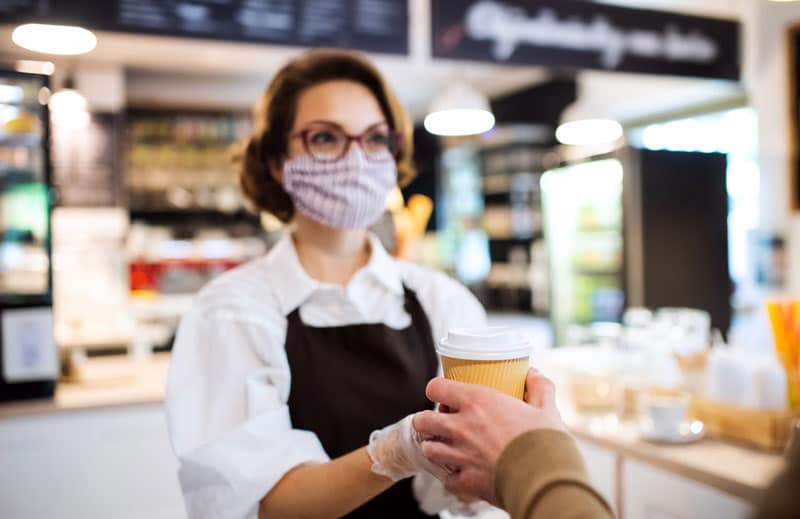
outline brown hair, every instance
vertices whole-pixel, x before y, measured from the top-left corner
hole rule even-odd
[[[291,199],[281,185],[270,173],[269,167],[279,167],[286,156],[288,147],[288,136],[294,124],[298,98],[306,89],[331,80],[352,80],[365,86],[373,93],[390,127],[400,135],[400,147],[395,159],[397,164],[399,185],[404,186],[412,180],[416,173],[412,162],[413,144],[412,135],[413,127],[410,119],[376,68],[361,55],[347,51],[320,49],[307,52],[291,61],[279,70],[255,106],[253,134],[246,140],[235,159],[240,165],[240,182],[245,195],[260,210],[271,213],[284,222],[288,222],[294,214],[294,207]]]

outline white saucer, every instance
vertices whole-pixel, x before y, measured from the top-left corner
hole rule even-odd
[[[655,431],[649,421],[643,421],[640,426],[639,431],[640,438],[649,442],[659,443],[682,444],[692,443],[701,439],[705,436],[705,427],[702,421],[695,420],[693,421],[686,421],[682,422],[678,430],[670,434],[665,434]]]

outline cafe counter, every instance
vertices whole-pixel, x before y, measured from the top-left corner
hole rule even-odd
[[[148,360],[131,365],[130,361],[91,359],[90,383],[60,383],[53,400],[0,404],[0,455],[9,466],[22,467],[21,471],[3,471],[0,480],[0,501],[12,511],[39,507],[40,516],[47,516],[60,505],[63,509],[62,517],[70,517],[71,506],[77,518],[87,504],[102,510],[109,506],[111,495],[131,505],[121,511],[113,508],[114,517],[184,517],[176,475],[177,464],[170,449],[162,405],[169,359],[169,354],[154,354]],[[759,495],[784,464],[781,455],[710,439],[679,446],[649,444],[639,438],[634,425],[611,418],[593,419],[565,412],[565,417],[585,457],[592,481],[615,507],[621,517],[645,517],[647,510],[662,510],[666,517],[747,517]],[[59,497],[43,491],[49,488],[62,488],[72,477],[80,489]]]

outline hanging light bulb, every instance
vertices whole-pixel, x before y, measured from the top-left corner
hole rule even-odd
[[[12,40],[16,45],[29,50],[42,53],[60,55],[76,55],[88,53],[95,48],[97,40],[94,34],[90,31],[81,27],[75,26],[40,24],[24,24],[15,28],[12,34]]]
[[[615,120],[609,119],[580,119],[565,122],[558,126],[555,133],[558,142],[569,145],[593,145],[611,143],[623,136],[623,129],[620,123]]]
[[[19,72],[49,75],[52,75],[55,70],[55,64],[49,61],[23,60],[17,60],[15,66],[15,70]]]
[[[90,120],[86,98],[75,89],[73,80],[70,78],[66,80],[63,88],[52,95],[49,101],[52,122],[56,126],[75,129],[86,127]]]
[[[425,118],[423,124],[427,131],[433,134],[445,136],[455,136],[481,134],[486,132],[493,128],[495,120],[490,108],[488,99],[482,94],[473,89],[464,83],[457,83],[444,91],[444,93],[433,101],[429,114]]]
[[[577,97],[579,98],[565,109],[560,118],[561,124],[556,128],[555,135],[557,141],[562,144],[580,147],[591,147],[594,151],[600,152],[599,148],[613,146],[623,135],[623,128],[619,122],[606,116],[608,110],[602,99],[588,95],[594,91],[586,86],[586,77],[579,84],[579,91],[585,92]]]

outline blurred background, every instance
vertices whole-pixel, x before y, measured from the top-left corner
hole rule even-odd
[[[183,513],[161,412],[164,379],[176,326],[194,294],[214,276],[266,253],[285,229],[274,217],[257,213],[244,201],[230,156],[251,128],[251,108],[279,66],[310,47],[329,46],[363,50],[383,73],[415,120],[416,181],[388,197],[386,215],[373,229],[394,256],[445,271],[469,287],[489,311],[491,323],[517,327],[532,341],[538,361],[566,386],[572,408],[601,417],[582,429],[590,470],[623,516],[648,518],[652,499],[665,517],[747,516],[755,496],[782,463],[778,454],[791,437],[786,426],[798,403],[800,311],[800,136],[800,2],[759,0],[505,1],[384,0],[136,1],[0,1],[0,401],[0,450],[16,469],[0,471],[0,516],[43,517],[58,509],[69,517],[123,517],[181,517]],[[711,436],[750,444],[719,459],[703,451],[678,499],[663,504],[654,468],[634,463],[627,481],[617,477],[616,463],[630,454],[629,439],[601,452],[594,434],[617,434],[627,397],[652,385],[678,390],[700,401],[692,411]],[[753,478],[728,481],[721,459]],[[649,457],[675,464],[674,453],[643,448]],[[741,431],[743,421],[780,433]],[[726,409],[704,408],[702,402],[725,403]],[[127,476],[98,477],[128,469]],[[628,480],[641,486],[624,492]]]

